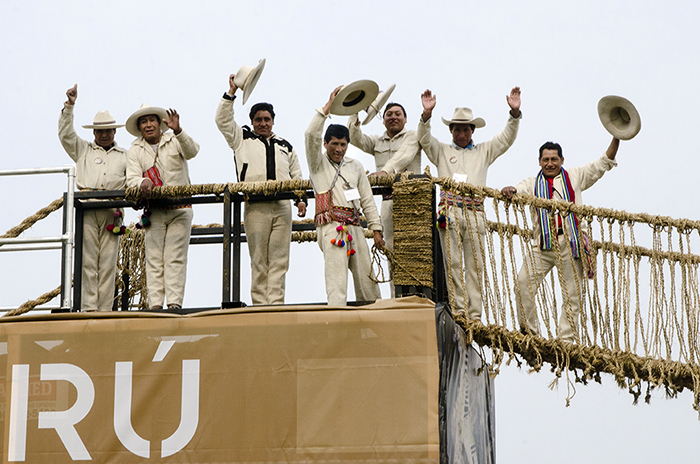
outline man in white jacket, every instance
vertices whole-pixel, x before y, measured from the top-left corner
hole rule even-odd
[[[573,343],[577,334],[582,294],[578,289],[583,287],[584,259],[587,263],[588,276],[593,277],[593,271],[590,266],[586,231],[575,214],[557,215],[553,219],[548,209],[531,207],[534,227],[534,236],[532,248],[532,259],[527,259],[519,271],[516,292],[516,302],[519,321],[522,331],[540,335],[540,328],[534,301],[538,288],[548,273],[556,266],[563,277],[566,287],[563,293],[563,304],[557,330],[558,338]],[[555,200],[572,202],[577,205],[583,205],[581,192],[591,187],[608,171],[617,165],[615,159],[620,140],[613,137],[606,153],[596,160],[584,165],[567,170],[563,168],[564,159],[561,146],[557,143],[547,142],[539,148],[539,162],[541,170],[538,176],[525,179],[516,186],[503,187],[502,192],[509,200],[516,193]],[[556,247],[561,255],[561,266],[557,265]]]
[[[83,128],[93,129],[94,142],[89,142],[79,137],[74,129],[74,107],[78,94],[76,85],[66,91],[67,99],[59,119],[59,139],[66,152],[76,162],[76,183],[79,190],[117,190],[125,188],[127,158],[125,149],[118,147],[114,140],[116,129],[125,126],[117,123],[108,111],[101,111],[96,114],[92,125],[84,125]],[[84,215],[83,227],[81,311],[111,311],[113,306],[118,249],[123,213],[120,208],[85,210]]]
[[[506,126],[502,132],[489,141],[477,144],[471,139],[475,130],[485,126],[483,118],[474,118],[470,108],[456,108],[450,121],[442,117],[442,122],[449,127],[453,143],[441,143],[431,135],[431,116],[436,104],[436,97],[430,90],[426,90],[421,97],[424,110],[418,126],[417,137],[429,160],[436,165],[439,177],[448,177],[458,182],[464,182],[477,186],[485,186],[489,166],[512,146],[516,138],[521,117],[520,87],[514,87],[506,98],[510,110]],[[443,190],[440,196],[439,211],[440,237],[446,275],[454,313],[465,314],[472,320],[480,319],[482,310],[482,294],[484,266],[482,250],[484,250],[485,220],[482,200],[478,198],[463,197]],[[466,278],[463,286],[461,275],[463,271]],[[464,259],[464,271],[461,263]]]
[[[297,154],[290,143],[272,132],[275,115],[273,107],[270,103],[257,103],[251,108],[250,115],[252,130],[246,126],[240,127],[234,120],[233,102],[237,88],[233,73],[229,78],[229,90],[220,100],[215,117],[217,126],[233,152],[239,182],[283,181],[303,178]],[[254,305],[284,304],[285,292],[285,279],[289,266],[290,246],[292,227],[291,205],[289,200],[274,200],[261,202],[246,202],[244,210],[244,223],[251,264],[251,298]],[[299,218],[306,215],[306,198],[299,198],[296,203]]]
[[[133,113],[126,122],[126,131],[137,137],[128,152],[127,187],[139,187],[143,198],[149,199],[153,186],[174,186],[190,184],[187,161],[195,157],[200,147],[180,126],[179,115],[174,109],[167,110],[143,104],[140,109]],[[149,305],[150,309],[161,310],[167,298],[168,309],[180,310],[183,302],[186,277],[187,259],[193,213],[191,205],[172,207],[152,208],[147,221],[143,221],[143,225],[147,226],[145,238],[146,272]]]
[[[317,241],[324,255],[324,272],[328,305],[343,306],[347,304],[347,278],[348,268],[353,273],[356,301],[373,301],[381,298],[378,284],[370,278],[371,270],[370,254],[360,221],[360,213],[364,213],[369,229],[374,232],[374,245],[381,247],[385,245],[382,235],[382,226],[364,166],[358,161],[345,156],[350,138],[348,129],[341,125],[330,125],[322,139],[322,134],[325,121],[329,116],[331,104],[342,87],[335,88],[324,108],[317,110],[305,134],[306,156],[315,193]]]

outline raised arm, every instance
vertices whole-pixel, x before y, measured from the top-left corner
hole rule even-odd
[[[215,119],[216,124],[220,132],[221,132],[230,148],[235,151],[240,145],[243,139],[243,129],[234,121],[234,115],[233,100],[237,87],[234,82],[235,74],[229,75],[229,89],[227,93],[229,98],[222,97],[217,108]]]
[[[330,106],[332,102],[342,87],[343,86],[339,86],[331,92],[328,102],[321,108],[316,110],[311,122],[305,133],[305,144],[307,164],[311,175],[320,170],[323,162],[323,152],[322,133],[326,118],[329,116]]]
[[[431,135],[431,129],[430,122],[433,110],[436,105],[436,96],[428,88],[421,96],[421,100],[423,108],[423,112],[418,125],[417,135],[417,140],[431,162],[437,166],[440,150],[440,143],[436,138]]]
[[[74,161],[78,161],[81,154],[87,146],[88,142],[77,135],[74,128],[74,107],[77,97],[77,83],[71,88],[66,91],[67,101],[64,103],[64,107],[59,118],[59,129],[58,131],[59,139],[65,151]]]
[[[618,150],[619,148],[620,140],[614,137],[613,137],[611,142],[606,152],[606,156],[611,160],[614,161]]]
[[[347,126],[349,130],[350,138],[350,143],[364,152],[373,156],[375,155],[374,150],[377,138],[363,134],[358,115],[354,114],[349,117],[347,122]]]
[[[181,146],[181,152],[184,158],[187,160],[194,158],[197,154],[200,148],[199,144],[192,139],[181,127],[179,121],[179,115],[175,109],[170,109],[166,110],[168,116],[168,119],[165,124],[172,130]]]
[[[515,86],[511,91],[510,94],[505,97],[510,108],[510,112],[511,116],[516,119],[520,117],[520,112],[521,100],[520,96],[521,92],[519,87]]]

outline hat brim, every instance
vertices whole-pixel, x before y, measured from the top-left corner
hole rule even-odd
[[[266,59],[264,58],[259,61],[259,62],[250,72],[241,86],[239,86],[242,90],[242,104],[245,104],[252,93],[265,67]]]
[[[142,135],[138,127],[138,119],[143,116],[153,114],[158,116],[161,120],[160,129],[163,133],[168,131],[169,129],[166,122],[168,119],[167,113],[165,109],[157,107],[147,107],[145,108],[140,108],[127,119],[125,126],[127,131],[133,136],[138,137]]]
[[[93,124],[94,125],[83,125],[82,127],[86,129],[114,129],[121,128],[125,126],[124,124],[101,124],[97,125]]]
[[[339,92],[331,104],[330,111],[331,114],[345,116],[356,114],[360,111],[369,107],[379,94],[379,90],[378,86],[374,81],[368,80],[360,80],[344,86]]]
[[[388,101],[396,86],[395,84],[392,84],[387,90],[381,91],[377,97],[373,102],[367,109],[367,115],[363,122],[362,121],[362,125],[368,124],[381,110]]]
[[[445,118],[441,118],[443,123],[448,126],[452,124],[469,124],[473,125],[477,128],[483,128],[486,124],[484,119],[480,118],[476,118],[469,120],[446,120]]]
[[[605,129],[614,137],[621,140],[629,140],[635,137],[641,129],[641,118],[636,108],[630,101],[623,97],[611,95],[601,98],[597,107],[599,118]]]

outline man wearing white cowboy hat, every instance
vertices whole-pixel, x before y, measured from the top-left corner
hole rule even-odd
[[[486,126],[483,118],[474,118],[470,108],[456,108],[451,120],[441,119],[448,126],[452,136],[452,144],[441,143],[431,135],[430,119],[436,104],[436,98],[429,89],[421,95],[423,112],[417,131],[418,140],[430,161],[437,166],[439,176],[451,178],[458,182],[466,182],[476,186],[485,186],[489,166],[499,157],[509,149],[516,139],[521,113],[520,87],[514,87],[506,98],[510,109],[509,118],[504,130],[488,142],[475,144],[472,139],[473,130]],[[485,219],[482,200],[475,198],[461,197],[443,189],[439,205],[440,218],[438,222],[446,275],[450,294],[453,312],[463,314],[467,311],[471,320],[480,319],[482,310],[482,298],[481,293],[484,271],[483,240],[485,233]],[[465,283],[461,279],[462,272],[460,247],[463,251]]]
[[[64,149],[76,164],[76,185],[81,190],[117,190],[125,188],[127,158],[125,149],[118,147],[114,140],[116,129],[121,127],[107,110],[96,113],[93,124],[82,127],[93,130],[94,142],[88,142],[77,135],[74,128],[74,107],[78,94],[76,85],[66,91],[67,99],[59,119],[59,139]],[[120,209],[90,209],[84,212],[83,233],[83,261],[81,299],[83,311],[111,311],[113,306],[119,238],[117,234],[120,229],[122,213]]]
[[[392,102],[387,104],[383,114],[383,121],[386,131],[381,135],[366,135],[362,133],[359,118],[357,113],[348,118],[347,127],[349,128],[351,144],[365,152],[375,157],[376,173],[381,175],[407,171],[419,174],[421,165],[421,148],[416,137],[416,132],[405,128],[407,117],[404,107],[398,103]],[[381,219],[383,227],[383,234],[386,244],[386,248],[393,251],[393,201],[390,195],[384,197],[381,206]],[[375,102],[380,110],[386,100],[379,100],[387,94],[382,92]],[[400,148],[406,160],[393,160]],[[392,280],[390,288],[392,297],[396,296]],[[400,167],[396,167],[397,162],[401,163]]]
[[[174,186],[190,184],[187,161],[195,157],[199,150],[199,145],[181,128],[178,113],[172,109],[167,110],[143,104],[140,109],[133,113],[126,122],[127,131],[137,137],[128,152],[127,187],[139,187],[143,198],[149,198],[153,186]],[[148,222],[143,223],[147,227],[145,236],[146,274],[149,305],[150,309],[162,309],[166,299],[169,309],[181,309],[185,290],[187,259],[193,213],[191,205],[168,208],[152,208]]]
[[[581,300],[579,289],[583,287],[584,265],[590,279],[595,275],[591,265],[585,224],[581,224],[575,214],[556,214],[556,230],[549,209],[530,207],[535,231],[532,243],[532,259],[524,262],[518,274],[518,284],[515,291],[519,324],[523,332],[540,335],[540,327],[534,303],[538,288],[548,273],[556,266],[565,281],[566,290],[563,294],[563,305],[557,328],[557,337],[573,343],[578,329]],[[581,192],[591,187],[608,171],[618,165],[615,160],[620,140],[614,136],[605,154],[590,163],[567,170],[563,168],[564,159],[561,145],[548,141],[539,148],[540,174],[521,181],[516,187],[510,186],[502,188],[503,195],[509,199],[517,193],[543,198],[571,202],[577,205],[583,205]],[[560,250],[561,258],[557,259],[556,247]]]
[[[220,100],[216,114],[216,124],[229,146],[234,152],[234,161],[239,182],[283,181],[303,178],[297,154],[290,143],[272,132],[275,116],[273,106],[268,103],[256,103],[250,110],[251,129],[247,126],[240,127],[234,120],[233,101],[238,87],[234,81],[236,76],[229,75],[229,90]],[[284,304],[285,292],[285,277],[289,267],[290,246],[292,227],[291,205],[289,199],[260,202],[246,202],[244,212],[244,222],[251,264],[251,298],[254,305]],[[306,215],[306,198],[300,198],[295,201],[299,218]]]
[[[384,247],[381,223],[369,182],[365,174],[364,166],[358,161],[345,156],[349,141],[349,130],[343,125],[331,124],[322,138],[324,124],[330,113],[331,105],[343,86],[335,88],[323,109],[317,109],[314,117],[305,133],[306,154],[311,178],[315,193],[317,241],[324,255],[324,273],[328,305],[346,306],[348,269],[352,271],[356,301],[373,301],[381,298],[378,284],[370,278],[371,270],[370,254],[360,221],[360,209],[365,216],[369,230],[373,230],[375,246]]]

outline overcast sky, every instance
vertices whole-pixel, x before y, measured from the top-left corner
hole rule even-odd
[[[409,128],[415,128],[421,110],[420,93],[428,87],[437,95],[433,135],[449,142],[448,130],[437,120],[451,115],[455,106],[468,106],[488,124],[473,137],[484,142],[502,130],[508,116],[505,96],[514,85],[521,86],[523,117],[516,144],[490,168],[487,185],[500,188],[537,173],[537,149],[547,139],[563,145],[566,166],[580,165],[602,155],[611,139],[598,120],[596,105],[601,96],[622,95],[634,103],[642,117],[642,131],[633,141],[621,143],[617,167],[584,195],[584,203],[623,210],[697,219],[700,206],[694,201],[700,149],[695,145],[700,59],[697,1],[548,1],[320,2],[142,1],[96,2],[3,1],[0,9],[0,53],[3,71],[0,77],[0,126],[3,132],[3,169],[58,166],[70,163],[57,138],[57,121],[68,88],[78,83],[75,123],[79,135],[91,140],[92,132],[79,127],[91,123],[97,110],[108,109],[122,123],[141,103],[178,109],[182,127],[202,146],[199,155],[189,163],[192,183],[200,184],[236,181],[231,152],[214,123],[214,113],[230,73],[266,57],[266,68],[248,104],[234,103],[238,123],[246,123],[249,106],[259,101],[273,102],[277,114],[274,131],[296,146],[307,178],[302,136],[316,108],[323,105],[334,87],[360,79],[373,79],[382,89],[397,83],[392,99],[406,106]],[[604,375],[602,385],[579,386],[570,408],[565,408],[566,384],[557,391],[547,389],[552,373],[531,374],[510,365],[496,378],[497,452],[498,462],[695,462],[700,452],[700,427],[689,392],[669,402],[657,391],[650,405],[632,406],[632,396],[616,387],[612,378]],[[0,253],[0,306],[17,305],[59,285],[59,254],[55,251],[16,254]],[[30,178],[0,178],[0,193],[6,200],[0,220],[0,234],[62,194],[66,178],[54,175]],[[191,247],[185,306],[217,306],[220,301],[220,249],[215,246]],[[293,246],[287,302],[325,301],[320,249],[313,243]],[[220,207],[196,207],[194,223],[222,222]],[[26,235],[58,235],[61,221],[57,216],[34,228]],[[249,302],[246,251],[244,247],[242,299]],[[374,172],[374,160],[352,148],[348,155],[359,159]],[[134,137],[120,129],[116,141],[127,149]],[[380,120],[362,128],[369,134],[383,131]],[[345,123],[345,117],[334,117],[332,122]]]

